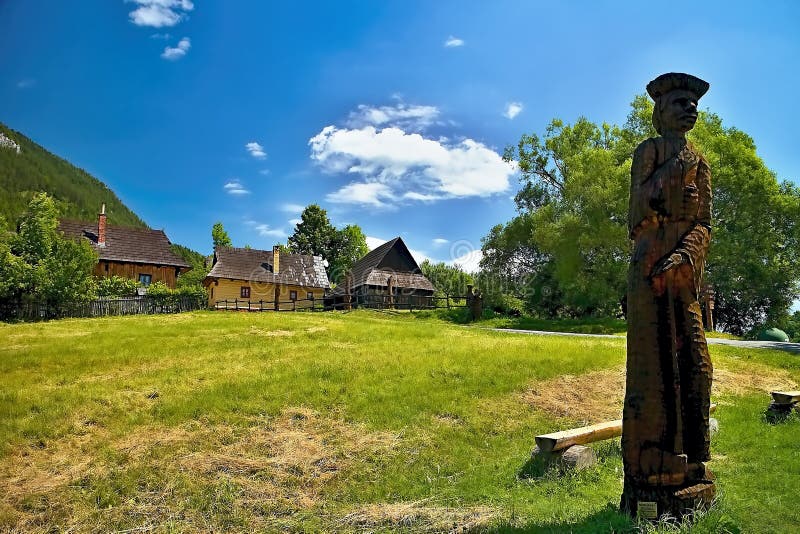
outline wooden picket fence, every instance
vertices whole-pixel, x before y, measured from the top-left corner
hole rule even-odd
[[[215,302],[214,309],[221,310],[258,312],[277,311],[307,311],[311,312],[341,310],[358,308],[377,309],[414,310],[463,308],[467,307],[467,296],[460,296],[440,297],[412,295],[349,295],[350,299],[345,295],[336,295],[320,299],[300,299],[284,301],[256,301],[239,299],[229,300],[219,300]]]
[[[206,298],[200,296],[152,297],[145,295],[130,297],[101,297],[91,301],[54,304],[41,301],[9,302],[0,302],[0,320],[7,321],[34,321],[73,317],[88,317],[175,313],[198,310],[207,308]]]

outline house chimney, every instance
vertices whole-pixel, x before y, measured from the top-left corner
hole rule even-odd
[[[280,246],[276,244],[273,248],[273,274],[279,274],[280,268]]]
[[[99,247],[104,247],[106,242],[106,221],[105,204],[102,204],[101,211],[98,218],[98,232],[97,243]]]

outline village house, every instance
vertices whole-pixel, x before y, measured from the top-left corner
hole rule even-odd
[[[59,229],[67,237],[76,239],[83,238],[87,239],[100,258],[94,270],[95,277],[109,277],[114,275],[135,280],[145,287],[155,282],[162,282],[175,289],[178,275],[191,269],[192,267],[170,249],[171,244],[163,230],[108,225],[104,204],[96,223],[76,221],[63,219],[59,221]]]
[[[351,295],[351,304],[356,307],[427,307],[431,305],[435,287],[424,275],[405,244],[399,236],[372,250],[353,265],[342,283],[332,292],[329,305],[341,309],[346,302],[345,295]]]
[[[277,246],[271,251],[244,248],[220,247],[215,250],[212,268],[203,283],[209,293],[209,307],[222,308],[239,307],[239,301],[248,308],[251,303],[254,308],[287,310],[313,307],[315,303],[322,304],[324,296],[330,285],[322,258],[318,256],[285,253]]]

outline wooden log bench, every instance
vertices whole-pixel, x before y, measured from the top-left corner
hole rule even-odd
[[[596,456],[593,450],[585,445],[591,443],[621,436],[622,432],[622,419],[541,435],[535,437],[536,446],[532,452],[532,456],[542,458],[550,462],[554,462],[564,466],[579,469],[589,467],[596,463]],[[713,434],[718,430],[718,421],[712,418],[710,422]],[[713,413],[718,405],[712,403],[708,412]]]
[[[790,415],[792,411],[800,412],[800,391],[771,391],[772,400],[767,410],[767,417],[770,422],[778,422]]]

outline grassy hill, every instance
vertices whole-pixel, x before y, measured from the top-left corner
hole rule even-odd
[[[9,145],[0,146],[0,215],[4,219],[6,227],[13,228],[18,218],[24,211],[32,195],[37,192],[47,192],[55,199],[62,215],[69,218],[89,221],[96,218],[101,205],[105,202],[110,224],[141,227],[146,227],[145,223],[132,211],[101,181],[63,159],[51,153],[22,134],[0,123],[0,136],[9,139],[19,146],[19,152]]]
[[[637,532],[800,532],[800,510],[796,503],[800,416],[772,426],[763,418],[771,387],[795,387],[800,380],[800,358],[773,350],[711,346],[716,374],[713,395],[721,430],[712,439],[712,462],[721,498],[712,511],[680,529],[639,525],[616,512],[622,487],[619,439],[593,444],[600,463],[579,473],[544,469],[529,460],[535,435],[619,416],[624,385],[625,339],[521,335],[457,326],[417,315],[358,311],[350,313],[241,313],[199,312],[169,316],[139,316],[0,325],[0,439],[0,531],[237,532]]]

